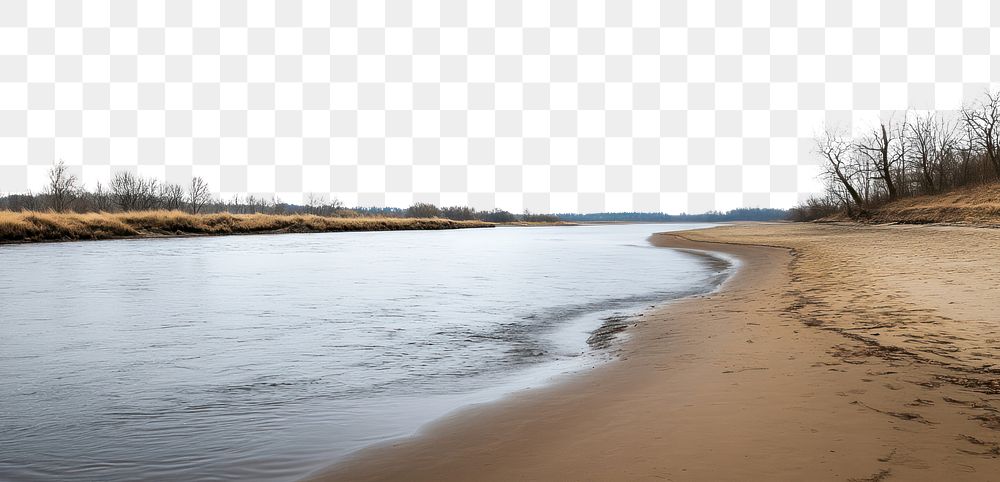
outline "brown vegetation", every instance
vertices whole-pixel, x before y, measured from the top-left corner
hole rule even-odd
[[[874,208],[867,213],[865,221],[876,223],[891,223],[924,224],[935,223],[989,225],[1000,225],[1000,183],[991,183],[979,186],[961,188],[947,193],[906,198],[902,198]],[[839,219],[835,216],[827,219]]]
[[[23,211],[0,211],[0,243],[110,239],[115,238],[196,235],[219,235],[261,233],[414,230],[429,230],[486,227],[493,227],[492,223],[473,221],[455,221],[442,219],[365,217],[337,218],[303,214],[290,215],[217,213],[196,215],[178,211],[160,211],[66,213]]]

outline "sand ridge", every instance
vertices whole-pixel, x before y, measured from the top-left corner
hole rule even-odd
[[[979,228],[792,224],[742,224],[711,229],[658,235],[650,239],[659,246],[720,252],[739,258],[741,267],[720,291],[679,301],[646,316],[618,349],[619,360],[553,387],[525,392],[493,405],[471,408],[426,429],[421,435],[367,450],[316,477],[321,480],[991,480],[1000,475],[1000,396],[997,384],[1000,266],[1000,231]]]

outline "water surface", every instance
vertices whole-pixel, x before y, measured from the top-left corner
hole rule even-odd
[[[635,313],[652,304],[711,289],[720,281],[720,266],[686,253],[649,246],[650,233],[693,227],[689,225],[610,225],[594,226],[410,232],[346,233],[114,241],[0,247],[0,479],[120,480],[143,479],[296,479],[368,444],[411,433],[425,423],[466,404],[486,401],[601,362],[608,352],[590,348],[585,340],[606,316]]]

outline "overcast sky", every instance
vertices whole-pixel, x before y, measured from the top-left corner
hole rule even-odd
[[[0,0],[0,192],[38,190],[53,159],[65,160],[90,186],[122,168],[178,183],[202,175],[221,196],[252,192],[298,203],[308,192],[335,197],[347,204],[405,206],[415,201],[546,212],[641,211],[693,212],[747,206],[788,207],[819,188],[811,138],[828,123],[860,131],[880,115],[909,108],[951,110],[986,90],[1000,63],[989,55],[1000,35],[990,36],[1000,14],[988,1],[897,1],[681,0],[542,1],[386,0],[168,0]]]

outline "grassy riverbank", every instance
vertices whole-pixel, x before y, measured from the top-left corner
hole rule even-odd
[[[14,243],[87,240],[141,237],[285,233],[410,230],[428,230],[493,227],[492,223],[476,221],[455,221],[444,219],[367,217],[344,218],[309,215],[236,214],[224,213],[195,215],[178,211],[151,211],[116,213],[72,213],[0,211],[0,243]]]
[[[1000,183],[988,183],[983,185],[963,188],[940,194],[901,199],[872,210],[867,221],[881,223],[927,224],[933,223],[965,224],[995,226],[1000,225]]]

